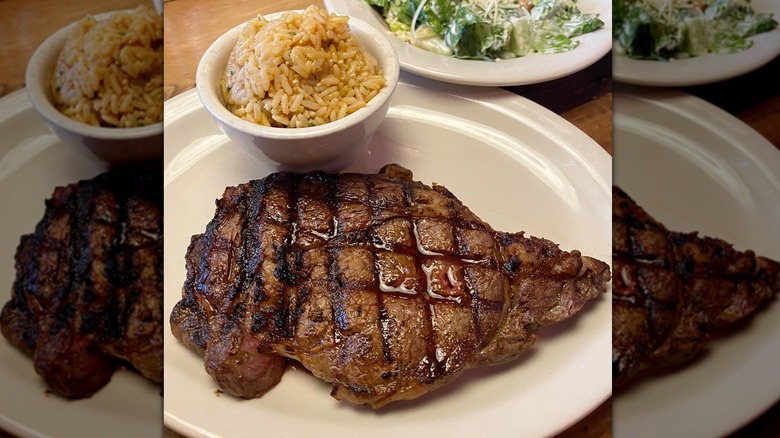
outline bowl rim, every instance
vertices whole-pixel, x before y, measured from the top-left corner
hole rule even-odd
[[[224,67],[214,67],[214,60],[228,49],[228,57],[232,51],[240,32],[251,19],[237,25],[222,34],[209,46],[200,59],[196,72],[196,89],[201,102],[210,114],[220,122],[238,131],[257,137],[263,137],[271,139],[304,139],[320,137],[361,123],[382,107],[392,96],[400,77],[400,62],[396,50],[386,36],[368,23],[356,17],[347,16],[351,31],[357,30],[366,37],[374,41],[381,49],[382,60],[387,64],[384,68],[385,86],[362,108],[340,119],[316,126],[295,128],[271,127],[262,125],[243,119],[229,111],[222,101],[219,84],[213,84],[206,80],[210,68],[217,68],[221,75]],[[269,20],[277,19],[287,12],[303,13],[303,9],[296,9],[264,14],[263,17]],[[379,59],[377,54],[371,53]]]
[[[47,122],[66,130],[83,136],[102,139],[124,139],[141,138],[162,133],[163,129],[163,120],[147,126],[126,128],[94,126],[70,118],[58,110],[52,102],[48,90],[49,78],[53,70],[44,67],[52,59],[52,66],[56,66],[56,60],[63,48],[69,34],[85,16],[66,25],[50,35],[37,47],[28,61],[25,73],[25,90],[34,108]],[[132,12],[133,8],[91,14],[97,20],[104,20],[116,13],[123,12]],[[45,85],[42,87],[37,86],[42,80]]]

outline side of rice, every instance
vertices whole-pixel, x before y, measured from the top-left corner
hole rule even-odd
[[[153,9],[141,5],[131,12],[118,12],[103,20],[88,16],[77,23],[69,35],[55,67],[50,84],[53,104],[65,115],[75,120],[92,125],[122,128],[144,126],[160,122],[162,117],[163,85],[163,18]]]
[[[239,117],[262,125],[278,127],[306,127],[320,125],[340,119],[360,109],[379,92],[386,82],[383,71],[378,68],[376,58],[366,51],[351,33],[346,16],[337,16],[312,5],[302,12],[285,12],[278,19],[269,21],[260,16],[248,22],[241,32],[235,47],[231,53],[221,82],[223,97],[227,108]]]

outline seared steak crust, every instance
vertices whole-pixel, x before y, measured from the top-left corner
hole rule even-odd
[[[715,329],[746,317],[780,291],[780,264],[749,251],[738,251],[725,241],[692,233],[671,232],[640,207],[620,187],[613,187],[613,268],[615,275],[613,294],[613,385],[625,385],[639,370],[679,364],[689,360],[705,349]]]
[[[162,381],[162,183],[158,175],[111,172],[57,189],[46,202],[45,214],[33,233],[22,237],[16,253],[16,276],[10,301],[3,307],[0,320],[3,335],[15,346],[33,358],[36,370],[54,392],[70,398],[88,397],[108,383],[115,369],[122,364],[128,364],[156,383]]]
[[[467,368],[511,360],[534,342],[538,328],[567,318],[605,290],[610,277],[608,264],[564,250],[548,240],[493,231],[441,185],[430,187],[413,180],[407,170],[391,164],[376,175],[311,173],[303,175],[279,173],[226,189],[204,234],[194,235],[186,255],[187,276],[181,298],[171,313],[172,332],[182,343],[205,358],[206,368],[222,388],[242,398],[259,397],[280,380],[287,358],[296,360],[318,377],[333,384],[333,396],[357,404],[369,404],[376,408],[394,400],[415,398],[451,380]]]

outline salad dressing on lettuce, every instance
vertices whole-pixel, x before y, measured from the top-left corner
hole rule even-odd
[[[638,59],[652,59],[663,60],[694,57],[707,53],[723,54],[744,51],[751,47],[754,42],[749,37],[774,29],[778,23],[769,13],[758,13],[753,10],[750,0],[613,0],[613,11],[615,25],[613,29],[614,49],[616,54]]]
[[[576,0],[365,0],[378,10],[394,34],[404,41],[426,50],[448,56],[466,59],[491,60],[524,56],[533,53],[558,53],[570,51],[577,47],[578,41],[571,38],[603,28],[604,22],[594,13],[582,13],[576,5]]]

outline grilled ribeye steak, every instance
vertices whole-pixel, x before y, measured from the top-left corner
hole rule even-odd
[[[548,240],[494,231],[441,185],[430,187],[412,180],[411,172],[394,164],[374,174],[277,173],[226,189],[204,234],[194,235],[186,255],[187,275],[181,298],[171,313],[172,332],[182,343],[204,357],[206,369],[224,390],[243,398],[260,397],[280,380],[288,358],[299,362],[319,378],[332,383],[334,398],[377,408],[394,400],[413,399],[446,383],[470,367],[511,361],[535,341],[538,328],[570,317],[605,290],[610,277],[608,265],[574,251],[566,252]]]
[[[159,173],[124,173],[115,171],[56,189],[47,201],[44,216],[33,233],[22,237],[16,253],[16,275],[11,299],[3,308],[0,318],[2,333],[16,347],[32,356],[36,370],[54,392],[70,398],[87,398],[107,384],[116,368],[128,364],[153,381],[162,382],[162,234],[162,180]]]
[[[613,383],[616,387],[624,385],[641,370],[680,364],[690,360],[705,349],[715,329],[745,318],[780,291],[780,263],[758,256],[751,251],[738,251],[725,241],[692,233],[672,232],[652,217],[619,187],[613,187],[613,270],[615,279],[613,286]]]

